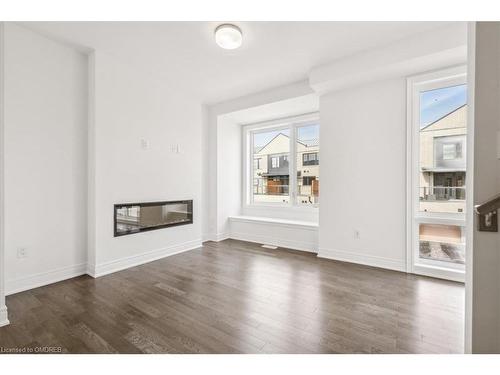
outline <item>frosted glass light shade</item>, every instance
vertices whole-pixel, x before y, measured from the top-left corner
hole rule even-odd
[[[217,27],[215,31],[215,40],[218,45],[222,48],[227,49],[236,49],[242,45],[242,33],[240,29],[236,26],[231,24],[224,24]]]

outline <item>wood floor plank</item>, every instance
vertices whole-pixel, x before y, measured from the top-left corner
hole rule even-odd
[[[11,325],[0,328],[0,348],[55,348],[65,353],[463,353],[464,307],[464,288],[462,284],[359,265],[317,258],[314,254],[279,248],[275,250],[263,249],[257,244],[233,240],[207,242],[200,248],[95,279],[83,276],[6,297]]]

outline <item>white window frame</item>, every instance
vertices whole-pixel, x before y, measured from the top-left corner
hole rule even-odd
[[[297,136],[297,129],[301,127],[314,124],[320,126],[318,112],[313,112],[300,115],[251,124],[242,124],[243,161],[242,172],[243,170],[242,187],[243,207],[293,208],[307,211],[311,210],[316,211],[320,204],[305,205],[296,203],[297,181],[294,174],[297,170],[296,154],[297,152],[296,142]],[[276,202],[276,203],[271,202],[265,203],[253,201],[253,174],[254,170],[253,159],[253,138],[251,135],[257,132],[263,132],[282,129],[290,129],[289,168],[289,203]],[[321,149],[319,146],[318,159]]]
[[[467,84],[467,66],[457,66],[407,78],[407,203],[407,272],[464,282],[465,278],[465,266],[453,263],[446,264],[446,267],[437,265],[436,261],[421,259],[419,255],[419,225],[423,223],[432,224],[456,225],[466,229],[466,213],[444,213],[420,212],[419,189],[420,138],[420,92],[463,84]],[[467,191],[466,200],[471,198]]]

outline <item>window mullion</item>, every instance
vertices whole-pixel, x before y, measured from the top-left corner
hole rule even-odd
[[[290,202],[291,207],[296,205],[297,189],[296,163],[297,163],[296,157],[297,153],[297,125],[292,125],[290,130],[291,136],[290,154],[289,169]]]
[[[247,165],[249,165],[250,166],[248,175],[248,179],[249,183],[247,183],[247,188],[249,188],[248,194],[249,194],[248,198],[247,198],[249,203],[253,204],[254,202],[254,167],[255,169],[254,162],[254,155],[253,151],[254,149],[253,132],[249,131],[251,132],[248,132],[249,140],[249,149],[246,154],[248,159]]]

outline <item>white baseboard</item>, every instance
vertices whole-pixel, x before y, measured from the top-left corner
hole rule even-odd
[[[267,236],[258,235],[246,233],[242,233],[232,232],[228,238],[245,241],[249,242],[266,244],[286,248],[303,251],[314,253],[317,253],[317,249],[318,247],[316,243],[303,241],[291,240]]]
[[[229,219],[231,223],[237,222],[251,224],[257,224],[269,226],[278,227],[294,230],[300,229],[301,230],[306,230],[313,231],[317,232],[319,228],[319,224],[317,222],[313,222],[300,220],[294,220],[274,218],[267,217],[245,216],[230,216]]]
[[[1,307],[0,308],[0,327],[8,325],[10,323],[8,319],[7,312],[7,307],[5,306]]]
[[[9,295],[32,289],[50,284],[85,274],[87,271],[87,267],[86,263],[65,267],[20,278],[8,280],[5,281],[5,294]]]
[[[219,242],[227,239],[231,237],[230,236],[228,233],[219,233],[217,234],[208,234],[203,236],[203,242],[210,241],[215,242]]]
[[[465,270],[457,270],[427,265],[421,265],[415,264],[413,266],[412,273],[425,276],[437,278],[459,282],[464,283],[465,281]]]
[[[95,264],[88,263],[86,267],[86,274],[94,278],[96,278],[97,277],[95,271],[96,273],[96,268]]]
[[[225,240],[230,238],[230,234],[228,233],[218,233],[215,238],[215,241],[218,242]]]
[[[146,263],[197,248],[201,246],[201,240],[195,240],[164,248],[151,251],[141,254],[112,261],[97,265],[83,263],[77,265],[61,268],[16,279],[6,280],[5,287],[5,294],[9,295],[32,289],[68,279],[86,274],[94,278]],[[0,325],[2,321],[2,311],[0,308]],[[5,320],[6,318],[6,310],[5,312]]]
[[[404,272],[406,272],[406,264],[405,260],[401,260],[401,261],[388,258],[370,255],[356,253],[348,251],[344,251],[321,248],[319,250],[318,257],[359,264],[376,267],[393,270]]]
[[[201,239],[190,241],[174,245],[164,248],[154,250],[144,253],[115,260],[95,265],[95,266],[88,267],[87,273],[91,276],[95,278],[99,277],[119,271],[129,268],[147,263],[166,257],[198,248],[202,246]]]

